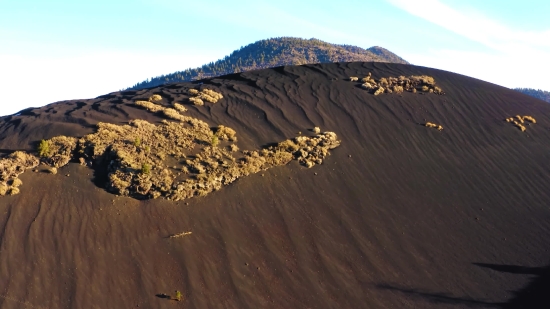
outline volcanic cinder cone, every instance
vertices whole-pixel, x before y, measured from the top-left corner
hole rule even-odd
[[[297,136],[314,136],[313,128],[336,133],[341,142],[322,163],[308,168],[295,161],[247,176],[204,196],[172,201],[164,198],[146,199],[114,195],[105,188],[106,177],[98,167],[75,159],[52,175],[41,165],[20,175],[19,194],[0,196],[0,308],[215,308],[548,308],[547,292],[550,239],[550,105],[517,92],[482,81],[443,71],[407,65],[376,63],[341,63],[284,67],[232,75],[191,83],[173,84],[150,89],[112,93],[94,99],[59,102],[0,118],[0,153],[7,155],[17,150],[35,154],[39,141],[61,135],[79,138],[96,132],[98,122],[122,125],[139,118],[158,125],[166,117],[136,105],[136,101],[148,101],[155,93],[162,98],[154,103],[170,109],[176,102],[188,109],[181,114],[204,121],[213,128],[222,125],[237,131],[239,149],[258,150]],[[445,94],[439,95],[424,90],[374,94],[360,83],[370,73],[373,78],[430,75]],[[218,102],[195,105],[189,101],[191,89],[210,88],[224,95]],[[537,123],[524,122],[525,132],[506,119],[518,115],[534,117]],[[176,303],[174,291],[181,291],[181,301]],[[445,127],[441,131],[427,122]]]

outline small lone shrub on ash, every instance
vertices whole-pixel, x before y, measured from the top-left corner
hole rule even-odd
[[[50,149],[48,141],[44,140],[41,140],[40,144],[38,146],[38,153],[40,157],[45,157],[49,156],[50,152]]]
[[[182,293],[180,291],[176,290],[175,293],[175,295],[174,300],[179,301],[183,300],[182,299]]]
[[[141,169],[141,173],[144,174],[149,174],[151,171],[151,165],[147,164],[148,163],[143,163]]]

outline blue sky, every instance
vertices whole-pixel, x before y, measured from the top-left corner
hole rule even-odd
[[[332,43],[356,45],[362,47],[383,46],[414,64],[456,72],[508,87],[529,87],[550,90],[550,82],[545,73],[550,71],[550,1],[438,0],[302,1],[212,1],[140,0],[132,1],[0,0],[0,87],[3,99],[0,103],[0,115],[7,115],[32,106],[40,106],[60,100],[91,98],[127,87],[150,77],[198,66],[221,58],[240,47],[261,39],[283,36],[310,38],[314,37]]]

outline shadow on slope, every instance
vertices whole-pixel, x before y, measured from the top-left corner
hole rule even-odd
[[[549,292],[550,284],[550,265],[543,267],[529,267],[513,265],[500,265],[496,264],[474,263],[474,265],[502,272],[520,275],[533,275],[535,276],[528,285],[514,293],[515,297],[505,304],[500,307],[506,309],[533,308],[531,309],[544,308],[550,308],[550,296]]]

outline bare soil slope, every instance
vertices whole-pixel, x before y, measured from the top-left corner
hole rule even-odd
[[[550,225],[550,105],[512,90],[456,74],[417,66],[377,63],[344,63],[282,67],[233,75],[202,81],[223,94],[224,99],[214,105],[188,106],[187,114],[208,122],[211,126],[226,125],[238,131],[240,149],[251,149],[290,138],[315,127],[337,133],[342,143],[322,165],[307,169],[296,162],[243,178],[209,196],[174,202],[159,199],[143,201],[111,195],[94,180],[94,170],[72,162],[54,175],[29,171],[20,176],[23,183],[20,195],[0,197],[0,308],[467,308],[548,308]],[[157,122],[163,119],[135,106],[133,102],[160,93],[165,103],[184,102],[186,83],[142,90],[112,93],[95,99],[61,102],[0,118],[0,152],[33,151],[38,141],[58,135],[81,136],[94,132],[97,121],[121,124],[137,118]],[[371,72],[374,77],[432,75],[446,95],[402,93],[374,96],[346,77],[366,75]],[[538,121],[523,132],[503,119],[517,115],[531,115]],[[173,293],[181,290],[184,300],[178,302],[162,297]],[[443,125],[443,132],[424,126],[425,121]],[[167,237],[182,232],[193,232],[181,238]]]

